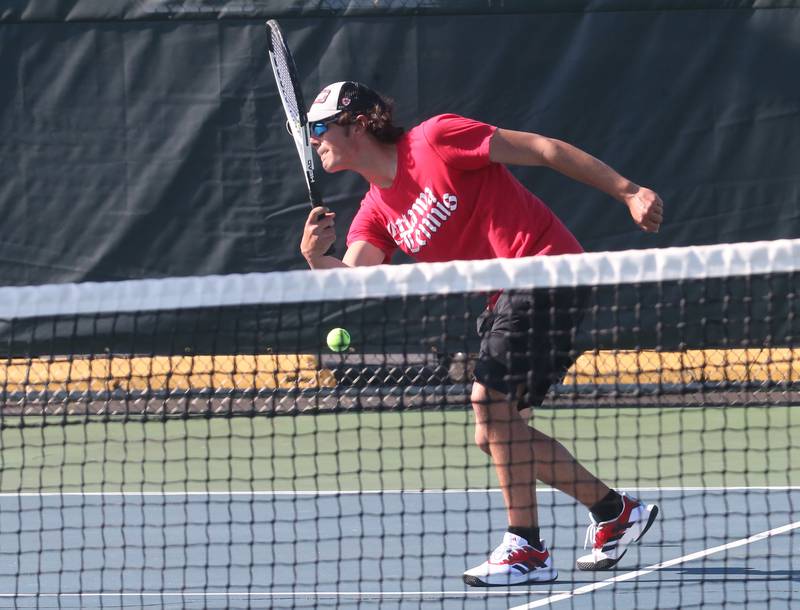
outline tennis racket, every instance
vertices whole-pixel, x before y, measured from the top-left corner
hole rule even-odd
[[[267,24],[269,36],[269,56],[278,90],[287,119],[288,129],[294,140],[302,165],[308,191],[309,199],[312,208],[322,204],[322,200],[315,181],[315,167],[306,110],[293,58],[289,49],[285,42],[280,26],[275,20],[269,20]]]

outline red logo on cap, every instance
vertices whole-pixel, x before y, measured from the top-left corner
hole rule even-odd
[[[316,104],[323,104],[326,100],[330,93],[330,89],[325,88],[321,91],[316,98],[313,103]]]

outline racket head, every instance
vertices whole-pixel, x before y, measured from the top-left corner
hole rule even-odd
[[[270,61],[281,101],[286,115],[288,128],[293,139],[303,168],[310,201],[312,207],[322,204],[315,181],[315,166],[312,147],[310,141],[310,132],[307,119],[307,113],[293,57],[286,43],[281,29],[277,21],[270,19],[267,23]]]

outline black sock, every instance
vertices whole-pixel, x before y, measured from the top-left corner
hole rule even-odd
[[[540,532],[538,527],[527,527],[509,526],[507,529],[508,532],[525,539],[529,545],[537,549],[542,550],[540,540]]]
[[[598,522],[602,522],[612,520],[621,514],[623,507],[623,503],[621,495],[614,490],[610,490],[606,496],[590,507],[590,511],[594,517]]]

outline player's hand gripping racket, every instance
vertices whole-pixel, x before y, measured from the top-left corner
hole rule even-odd
[[[312,147],[310,141],[310,131],[307,119],[307,110],[304,102],[294,61],[290,51],[284,40],[279,24],[274,19],[267,22],[269,37],[269,56],[278,90],[287,119],[288,129],[294,140],[302,165],[308,191],[309,199],[312,208],[323,204],[315,180],[315,166]],[[333,245],[325,254],[328,255],[333,252]]]

